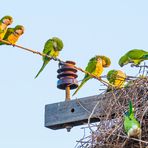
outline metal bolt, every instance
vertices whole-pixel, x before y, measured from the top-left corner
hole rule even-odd
[[[68,133],[69,132],[70,132],[72,128],[72,126],[67,126],[65,127]]]

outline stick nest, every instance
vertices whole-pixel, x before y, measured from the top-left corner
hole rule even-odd
[[[94,110],[96,110],[95,115],[93,113],[92,116],[93,117],[99,118],[100,121],[96,124],[90,124],[88,120],[88,127],[82,128],[85,129],[83,130],[88,129],[90,134],[87,137],[85,131],[83,138],[79,140],[76,146],[76,147],[81,148],[135,148],[148,148],[148,76],[141,78],[137,78],[136,80],[132,80],[127,87],[121,89],[117,89],[110,92],[107,92],[102,95],[101,101],[98,106],[95,106]],[[132,100],[135,114],[136,119],[137,118],[141,125],[142,131],[141,136],[139,139],[135,138],[128,138],[124,130],[123,125],[123,120],[124,112],[128,110],[128,102],[130,98]],[[104,116],[97,114],[97,107],[101,104],[102,107],[105,106],[104,112]],[[108,98],[106,102],[105,100],[106,96]]]

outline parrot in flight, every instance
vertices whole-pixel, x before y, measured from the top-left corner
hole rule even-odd
[[[43,53],[44,54],[48,55],[55,58],[58,57],[59,53],[63,48],[64,45],[63,44],[62,40],[56,37],[52,37],[54,38],[47,40],[44,46]],[[36,78],[37,78],[39,74],[40,74],[51,59],[47,57],[43,56],[42,58],[43,60],[43,64],[41,68],[35,77]]]
[[[108,57],[100,55],[98,55],[90,59],[87,66],[85,70],[86,71],[98,77],[101,76],[102,73],[104,68],[109,67],[111,63],[110,59]],[[86,74],[85,75],[81,83],[73,94],[73,96],[77,93],[82,86],[90,79],[92,78],[90,75]]]
[[[4,40],[5,40],[11,43],[11,44],[15,44],[19,38],[24,32],[24,27],[22,25],[18,25],[14,28],[8,28],[6,33],[3,39]],[[6,43],[0,42],[0,45],[8,45]]]
[[[107,79],[109,82],[110,83],[114,85],[115,87],[119,88],[123,87],[124,84],[126,79],[126,74],[120,70],[110,70],[107,74]]]
[[[138,66],[142,61],[147,60],[148,60],[148,52],[140,49],[135,49],[128,51],[125,55],[120,58],[118,63],[120,63],[118,64],[122,67],[127,64],[130,63],[134,63],[135,66]]]
[[[0,21],[0,39],[4,39],[3,38],[7,30],[7,27],[12,24],[13,20],[14,19],[10,16],[4,16]]]
[[[124,129],[128,136],[128,137],[132,137],[139,138],[141,134],[141,129],[139,121],[134,117],[134,110],[131,100],[129,102],[129,109],[124,115]]]

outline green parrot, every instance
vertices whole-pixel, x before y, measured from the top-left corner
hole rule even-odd
[[[64,45],[63,44],[62,40],[56,37],[52,37],[54,38],[47,40],[44,46],[43,53],[44,54],[46,54],[52,57],[56,58],[59,54],[59,53],[63,48]],[[37,78],[39,74],[40,74],[51,59],[47,57],[43,56],[42,60],[43,58],[43,64],[41,68],[35,77],[36,78]]]
[[[10,16],[4,16],[0,21],[0,39],[4,39],[3,38],[7,30],[7,27],[12,24],[13,20],[14,19]]]
[[[135,49],[128,51],[126,54],[119,59],[119,65],[122,67],[127,64],[130,63],[134,63],[135,66],[136,64],[136,66],[140,64],[142,61],[147,60],[148,60],[148,52],[140,49]]]
[[[98,77],[101,76],[102,73],[104,68],[107,67],[109,67],[111,63],[110,59],[109,58],[105,56],[98,55],[90,59],[87,66],[85,70],[86,71]],[[73,96],[77,93],[82,86],[90,79],[92,78],[90,75],[86,74],[85,75],[81,83],[73,94]]]
[[[124,116],[124,127],[126,134],[127,132],[128,137],[135,137],[139,138],[141,134],[141,129],[139,121],[134,117],[134,110],[131,100],[129,102],[129,111],[126,112]]]
[[[124,83],[125,83],[126,77],[125,73],[120,70],[110,70],[107,74],[107,79],[109,82],[110,83],[114,85],[114,86],[119,88],[123,87]]]
[[[19,38],[24,32],[24,27],[22,25],[18,25],[14,28],[8,28],[6,33],[3,39],[4,40],[5,40],[11,43],[11,44],[15,44]],[[6,43],[0,42],[0,45],[8,45]]]

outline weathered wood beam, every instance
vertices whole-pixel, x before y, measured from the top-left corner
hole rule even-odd
[[[137,98],[138,99],[142,97],[146,100],[148,99],[148,93],[147,95],[148,89],[147,87],[148,85],[147,77],[145,78],[136,80],[134,84],[127,88],[124,88],[116,90],[102,94],[73,100],[60,102],[52,104],[49,104],[45,106],[45,127],[56,130],[59,129],[81,125],[88,123],[88,119],[93,110],[97,103],[97,106],[94,111],[92,116],[91,117],[90,123],[99,121],[101,118],[101,122],[106,116],[108,120],[116,118],[115,116],[118,112],[118,114],[123,114],[123,110],[122,106],[128,106],[128,99],[131,98],[135,99],[135,93]],[[120,103],[120,108],[119,106]]]
[[[90,123],[100,121],[98,120],[100,119],[95,117],[95,113],[97,113],[97,116],[104,116],[106,115],[104,111],[106,110],[105,105],[106,104],[107,106],[107,102],[114,96],[112,94],[108,93],[106,94],[108,95],[97,95],[83,98],[71,100],[72,101],[67,101],[51,104],[46,105],[45,108],[45,127],[56,130],[56,129],[60,129],[64,128],[68,126],[72,126],[71,127],[85,124],[88,122],[88,118],[96,104],[98,103],[98,105],[92,117]],[[99,100],[99,104],[98,102]]]

